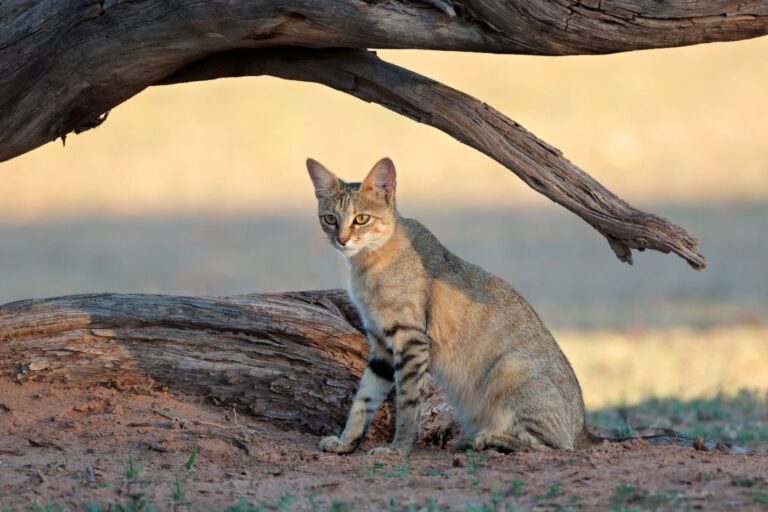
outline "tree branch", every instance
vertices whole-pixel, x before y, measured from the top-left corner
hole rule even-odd
[[[372,52],[360,50],[314,50],[285,48],[281,49],[241,50],[214,55],[183,68],[158,83],[167,84],[236,76],[269,75],[287,79],[320,83],[364,100],[375,103],[422,123],[433,126],[489,156],[512,171],[533,189],[581,217],[605,237],[620,260],[632,263],[631,249],[651,249],[667,253],[671,251],[683,258],[695,269],[703,269],[707,263],[698,250],[698,240],[690,236],[684,229],[656,216],[636,209],[614,194],[564,157],[560,151],[544,142],[498,111],[475,98],[428,78],[380,59]]]
[[[90,0],[75,2],[67,0],[0,2],[0,161],[18,156],[47,142],[93,125],[101,115],[184,65],[215,53],[236,49],[287,46],[315,48],[404,48],[551,55],[594,54],[744,39],[768,34],[768,2],[735,0],[688,1],[616,0],[393,0],[385,1],[327,0],[214,0],[203,2],[188,0]]]
[[[735,0],[690,1],[686,0],[444,0],[335,1],[315,0],[212,0],[204,3],[187,0],[90,0],[81,2],[18,0],[0,5],[0,161],[10,159],[52,140],[98,126],[110,109],[190,64],[214,55],[207,66],[229,51],[283,47],[326,48],[406,48],[548,55],[596,54],[744,39],[768,34],[768,2]],[[325,73],[315,81],[305,73],[313,67],[304,56],[291,64],[291,71],[272,67],[262,73],[323,83],[435,126],[501,161],[537,190],[581,216],[606,236],[612,248],[623,261],[631,261],[631,249],[649,248],[681,255],[696,269],[705,266],[694,239],[677,226],[634,209],[602,187],[554,150],[496,111],[459,92],[362,54],[347,54],[356,59],[349,69],[329,52],[317,66]],[[424,108],[429,104],[469,108],[452,114]],[[413,83],[397,84],[400,92],[391,94],[381,86],[393,85],[395,78],[413,79]],[[246,74],[259,74],[251,56]],[[209,77],[238,75],[232,70]],[[473,127],[473,115],[483,122]],[[467,139],[487,135],[489,140]]]

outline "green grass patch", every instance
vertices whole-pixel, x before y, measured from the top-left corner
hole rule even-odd
[[[699,437],[747,446],[768,442],[768,394],[753,392],[744,390],[733,395],[719,394],[713,397],[684,400],[677,398],[650,398],[634,405],[624,405],[588,412],[588,421],[598,427],[610,427],[620,437],[632,437],[635,428],[644,427],[656,427],[671,428],[680,435],[691,438]]]
[[[646,489],[630,485],[621,485],[615,489],[610,501],[612,510],[616,512],[628,512],[634,510],[648,510],[655,511],[662,507],[676,504],[679,500],[677,492],[673,491],[662,493],[653,493]]]
[[[191,453],[190,454],[186,463],[185,464],[185,468],[188,473],[192,473],[198,452],[198,447],[194,446]]]

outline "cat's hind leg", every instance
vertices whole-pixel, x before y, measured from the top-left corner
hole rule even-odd
[[[495,450],[502,453],[510,453],[520,451],[534,450],[539,451],[546,451],[552,449],[533,438],[525,435],[521,436],[517,436],[504,432],[483,431],[471,438],[462,438],[453,444],[453,450],[460,451],[471,450],[476,451]]]
[[[556,387],[521,359],[514,356],[503,356],[493,361],[484,378],[477,387],[481,392],[469,410],[470,435],[456,444],[460,448],[478,450],[494,449],[503,452],[528,450],[543,451],[555,449],[573,449],[573,443],[568,433],[566,405]]]
[[[343,432],[340,436],[329,436],[322,439],[319,444],[319,448],[323,451],[342,454],[354,451],[364,439],[368,429],[377,411],[394,386],[394,368],[392,350],[381,340],[369,334],[371,350],[367,367],[364,372]]]

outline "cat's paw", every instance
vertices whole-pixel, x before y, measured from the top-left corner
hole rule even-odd
[[[374,457],[387,456],[392,455],[396,453],[396,451],[388,447],[383,446],[381,447],[376,447],[371,449],[367,452],[368,456]]]
[[[412,446],[405,447],[401,445],[393,444],[388,447],[377,447],[372,449],[367,452],[368,455],[374,457],[397,456],[404,458],[408,457],[412,450]]]
[[[354,448],[347,443],[344,443],[339,437],[334,435],[323,438],[319,443],[319,448],[323,451],[332,453],[343,454],[350,453]]]
[[[475,451],[494,450],[503,453],[512,453],[517,445],[510,436],[503,434],[481,433],[475,437],[466,441],[465,449],[471,449]]]

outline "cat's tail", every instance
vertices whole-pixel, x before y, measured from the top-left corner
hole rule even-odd
[[[701,451],[727,451],[740,454],[749,453],[748,449],[727,443],[723,443],[719,441],[704,439],[700,437],[694,438],[683,436],[668,428],[643,427],[633,428],[631,434],[627,435],[622,432],[616,431],[605,434],[594,434],[586,424],[578,440],[579,447],[586,448],[608,442],[613,443],[626,442],[639,439],[644,440],[654,445],[671,445],[685,447],[691,447]]]

